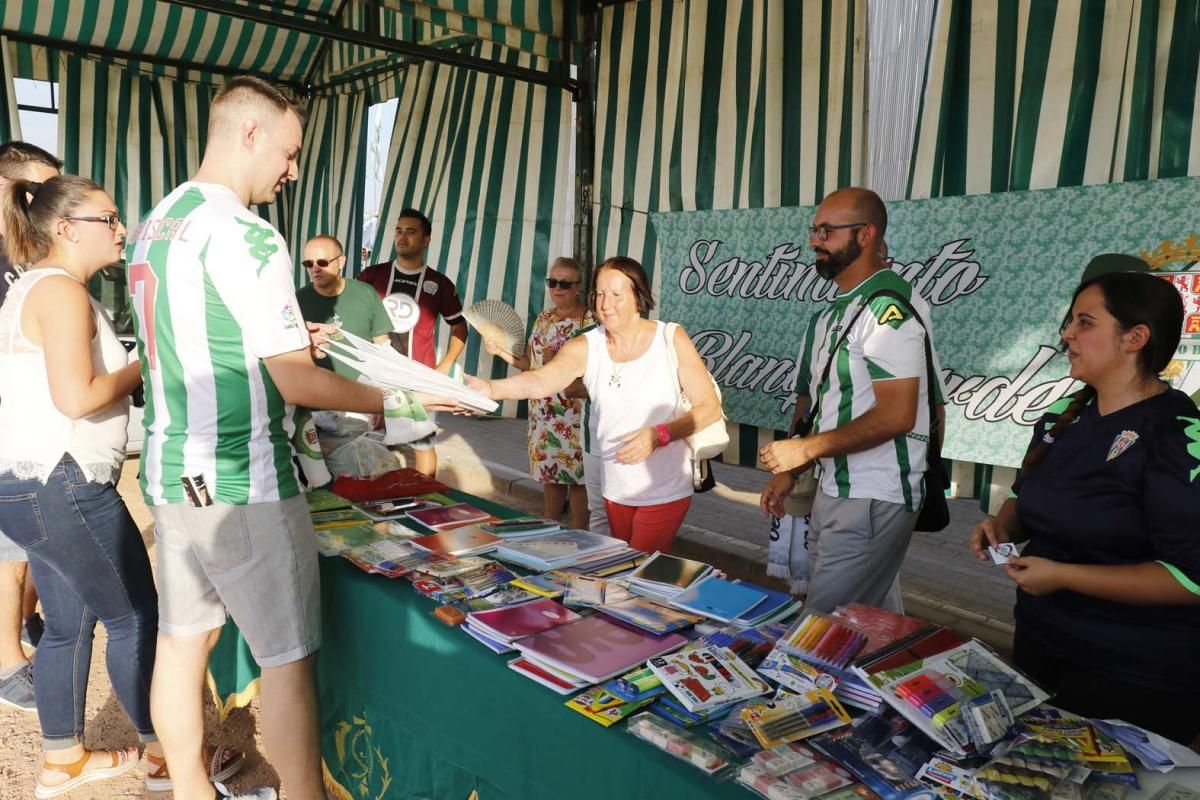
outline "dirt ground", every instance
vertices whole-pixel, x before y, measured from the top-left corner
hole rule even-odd
[[[28,800],[34,796],[34,780],[40,761],[40,732],[36,716],[0,706],[0,800]],[[106,635],[102,625],[97,627],[88,696],[85,743],[89,748],[130,746],[136,743],[136,734],[113,693],[105,668]],[[278,777],[262,755],[262,744],[257,725],[257,701],[250,708],[233,711],[223,724],[218,723],[215,707],[210,700],[206,714],[207,741],[239,747],[249,755],[246,767],[229,785],[234,789],[265,785],[279,787]],[[121,777],[88,785],[62,796],[70,800],[110,800],[114,798],[150,798],[164,800],[171,797],[170,793],[148,793],[144,786],[144,765]],[[119,488],[138,526],[154,561],[153,524],[136,485],[137,461],[135,457],[126,462]]]

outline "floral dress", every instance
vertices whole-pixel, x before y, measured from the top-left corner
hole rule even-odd
[[[568,398],[560,393],[547,398],[529,400],[528,404],[529,426],[528,447],[531,477],[544,484],[584,484],[582,445],[583,400]],[[582,321],[578,318],[561,319],[553,308],[541,313],[534,322],[529,341],[530,370],[539,369],[549,360],[579,331],[595,324],[596,320],[591,310],[585,311]]]

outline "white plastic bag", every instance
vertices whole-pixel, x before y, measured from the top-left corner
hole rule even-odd
[[[767,574],[772,577],[788,578],[790,582],[790,592],[794,595],[806,595],[808,586],[808,562],[807,535],[810,519],[809,515],[786,515],[777,518],[772,515],[769,536]]]
[[[335,476],[370,478],[376,477],[399,467],[396,457],[378,438],[370,434],[364,434],[351,439],[345,443],[338,446],[325,456],[326,465]]]

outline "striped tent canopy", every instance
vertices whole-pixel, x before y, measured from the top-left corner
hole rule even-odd
[[[55,79],[56,61],[41,56],[38,46],[69,47],[108,57],[144,62],[143,67],[157,72],[185,68],[200,73],[250,72],[296,88],[344,82],[366,72],[373,74],[402,65],[410,56],[386,48],[352,44],[333,38],[338,29],[374,38],[383,45],[396,43],[444,48],[464,46],[481,39],[544,58],[548,64],[562,60],[564,38],[577,38],[577,3],[558,0],[516,0],[506,3],[487,3],[476,0],[186,0],[23,0],[0,4],[0,32],[18,45],[15,72],[20,77]]]

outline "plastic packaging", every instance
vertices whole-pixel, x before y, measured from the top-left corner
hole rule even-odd
[[[626,731],[712,776],[718,776],[729,771],[733,764],[733,757],[726,749],[708,740],[670,723],[648,712],[644,712],[631,719]]]

